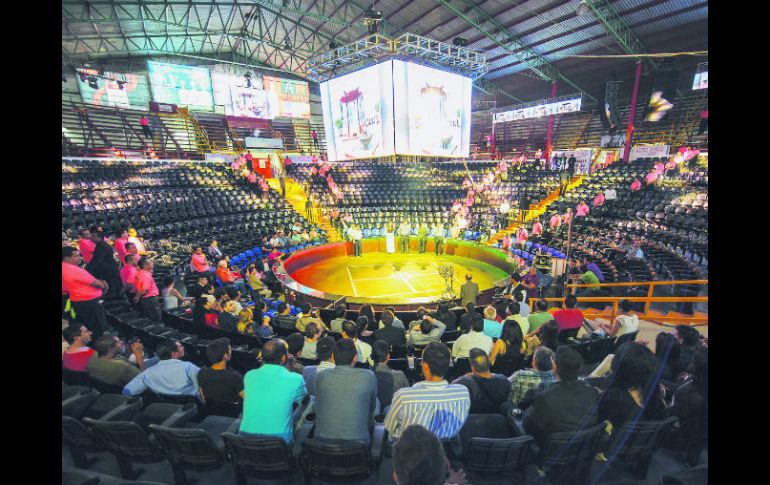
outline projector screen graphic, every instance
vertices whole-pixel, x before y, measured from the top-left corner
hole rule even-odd
[[[140,74],[105,72],[100,75],[96,69],[77,69],[79,89],[84,102],[100,106],[107,106],[131,109],[148,109],[149,99],[149,92],[146,77]],[[80,79],[81,74],[87,76],[93,76],[96,82],[97,88],[89,86],[88,79],[84,80]]]
[[[193,110],[208,111],[213,111],[213,97],[210,73],[207,68],[163,63],[152,61],[147,62],[152,94],[155,102],[174,104],[188,107]]]
[[[324,122],[329,160],[334,161],[394,155],[393,117],[393,84],[392,61],[388,61],[321,83],[320,87]]]
[[[271,118],[279,117],[300,118],[310,119],[309,87],[307,82],[274,77],[270,76],[263,76],[262,79],[267,98],[267,108]]]
[[[393,60],[393,87],[395,111],[395,152],[399,154],[451,157],[467,157],[469,153],[472,82],[470,78],[428,67],[398,60]]]
[[[262,77],[253,75],[250,88],[244,75],[237,75],[219,72],[211,72],[214,104],[218,106],[223,106],[227,115],[268,119],[274,118],[268,111],[267,94],[262,88]]]

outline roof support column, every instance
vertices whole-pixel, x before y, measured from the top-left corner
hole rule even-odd
[[[552,146],[553,122],[553,115],[549,115],[548,122],[547,139],[547,143],[545,153],[545,166],[547,166],[550,159],[550,155]],[[558,83],[554,80],[552,84],[551,98],[555,98],[557,91]]]
[[[623,155],[623,163],[629,163],[629,158],[631,146],[632,133],[634,129],[633,125],[635,114],[640,81],[642,66],[641,61],[637,61],[630,109],[628,124]]]

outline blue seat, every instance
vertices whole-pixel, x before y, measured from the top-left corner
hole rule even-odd
[[[301,309],[292,305],[290,305],[290,313],[293,317],[294,316],[298,315],[301,311]]]
[[[527,241],[525,244],[525,247],[528,249],[532,247],[533,243],[531,241]]]
[[[218,276],[214,275],[214,278],[216,283],[219,288],[221,288],[224,286],[222,281],[221,280]]]
[[[517,255],[521,255],[521,250],[517,248],[514,248],[513,250],[513,254]]]
[[[471,238],[473,233],[469,230],[466,230],[464,234],[464,238],[467,239]]]
[[[363,236],[367,238],[368,238],[372,236],[372,232],[371,229],[367,228],[363,230]]]

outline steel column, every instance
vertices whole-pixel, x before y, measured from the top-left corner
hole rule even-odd
[[[640,81],[642,65],[640,61],[637,61],[632,96],[629,117],[625,143],[623,157],[623,163],[628,163],[630,154],[632,134],[634,128],[633,125]]]
[[[545,154],[545,166],[548,166],[548,161],[550,160],[550,156],[552,144],[553,120],[553,115],[549,115],[548,121],[547,142]],[[551,98],[555,98],[557,91],[558,83],[554,80],[552,84]]]

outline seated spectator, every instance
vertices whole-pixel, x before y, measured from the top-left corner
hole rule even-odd
[[[407,333],[414,329],[414,328],[419,327],[424,319],[424,317],[428,315],[428,310],[422,306],[417,309],[416,314],[416,319],[410,322],[408,326],[408,330]]]
[[[87,372],[88,363],[92,356],[95,355],[95,350],[87,346],[91,342],[92,334],[84,325],[72,324],[61,332],[65,340],[69,345],[62,356],[62,365],[67,369],[78,372]]]
[[[278,436],[291,446],[293,440],[294,418],[299,413],[293,413],[293,408],[305,399],[307,392],[302,376],[291,372],[286,368],[288,345],[283,339],[273,339],[264,343],[261,351],[263,366],[248,372],[244,378],[244,402],[240,433],[244,434]]]
[[[518,313],[521,317],[528,318],[530,314],[530,309],[529,304],[524,301],[524,297],[522,292],[517,292],[513,295],[515,302],[519,304],[520,311]]]
[[[698,347],[700,340],[700,333],[693,327],[686,325],[677,325],[675,328],[674,334],[680,344],[679,368],[683,370],[687,370],[693,362],[696,348]]]
[[[472,372],[456,379],[452,384],[460,384],[468,388],[471,401],[470,414],[491,414],[505,412],[500,406],[508,403],[511,390],[511,386],[506,377],[500,374],[494,374],[490,372],[490,362],[485,351],[475,348],[470,350],[469,355],[470,364]]]
[[[232,332],[237,332],[237,327],[238,315],[236,312],[236,308],[235,303],[231,300],[224,302],[223,311],[219,313],[217,320],[217,327],[221,330]]]
[[[272,298],[272,291],[267,288],[264,281],[264,276],[260,274],[255,266],[249,266],[246,271],[246,277],[250,286],[252,299],[256,301],[259,297]]]
[[[214,297],[206,294],[197,299],[193,308],[192,316],[194,325],[199,326],[209,326],[215,328],[217,327],[217,320],[220,313],[214,309],[215,301]]]
[[[319,317],[318,311],[313,309],[309,303],[305,302],[300,305],[301,313],[297,317],[296,330],[301,333],[304,333],[306,325],[313,322],[320,331],[329,331],[326,325]]]
[[[692,379],[686,382],[678,388],[674,395],[671,407],[669,411],[669,415],[678,417],[682,421],[696,417],[708,415],[708,348],[702,346],[696,349],[690,369],[692,373]]]
[[[377,321],[375,317],[373,309],[371,305],[366,304],[361,306],[359,310],[359,317],[366,317],[367,321],[366,336],[363,330],[359,327],[359,335],[362,337],[367,337],[373,334],[377,330],[380,328],[377,325]]]
[[[484,309],[484,328],[483,330],[484,334],[492,338],[499,338],[502,330],[502,325],[496,321],[497,313],[494,307],[490,305]]]
[[[478,315],[475,309],[475,304],[472,302],[468,302],[465,306],[466,311],[460,318],[460,323],[459,327],[462,333],[466,334],[471,331],[472,325],[473,320],[475,319],[474,315]]]
[[[354,341],[356,348],[357,348],[358,362],[367,364],[373,367],[373,363],[371,359],[371,347],[368,343],[363,342],[358,339],[358,330],[356,324],[347,320],[342,325],[342,338],[348,338]]]
[[[406,336],[404,328],[395,326],[395,321],[393,313],[387,310],[384,310],[381,317],[380,328],[374,335],[375,340],[382,340],[386,342],[391,346],[403,346],[406,342]]]
[[[469,351],[473,348],[478,348],[482,350],[492,352],[493,342],[492,338],[484,334],[484,319],[478,314],[474,312],[474,316],[471,325],[471,329],[468,334],[464,334],[457,338],[452,347],[452,357],[456,358],[469,357]]]
[[[529,328],[530,333],[536,330],[541,326],[547,322],[553,320],[553,315],[547,311],[548,309],[548,302],[541,299],[536,302],[535,306],[537,310],[536,312],[530,314],[528,318]]]
[[[669,385],[676,381],[677,377],[681,370],[679,366],[680,348],[680,344],[674,335],[668,332],[660,332],[656,337],[655,348],[655,355],[658,363],[657,365],[660,372],[660,379],[664,384]]]
[[[200,369],[197,377],[199,388],[199,393],[202,401],[208,404],[223,402],[239,404],[243,398],[244,391],[243,375],[238,371],[226,368],[232,356],[232,348],[228,338],[220,338],[212,341],[206,346],[206,356],[212,366]]]
[[[515,322],[519,325],[522,335],[527,335],[530,331],[528,318],[524,317],[521,313],[521,308],[519,303],[515,301],[508,303],[507,311],[508,315],[506,321],[510,320]]]
[[[556,310],[553,314],[554,320],[558,326],[559,332],[566,331],[564,330],[578,329],[582,327],[584,318],[582,311],[576,308],[577,304],[577,298],[572,295],[568,295],[565,299],[562,309]]]
[[[440,439],[455,437],[467,419],[470,407],[470,396],[467,388],[461,385],[449,384],[445,379],[450,363],[450,352],[446,345],[434,342],[427,345],[423,351],[421,367],[425,380],[410,387],[401,389],[395,392],[391,406],[385,420],[385,427],[392,439],[398,439],[411,424],[422,425]],[[479,319],[478,334],[490,340],[481,331],[483,327],[483,320]]]
[[[286,366],[289,371],[302,375],[304,367],[299,361],[301,355],[305,340],[304,336],[302,334],[295,332],[285,338],[285,340],[288,346],[288,350]]]
[[[370,321],[368,317],[362,315],[357,318],[356,323],[357,328],[359,337],[363,338],[367,338],[372,336],[374,332],[369,329],[369,323]]]
[[[372,370],[354,368],[357,358],[356,344],[350,339],[344,338],[337,342],[333,353],[336,367],[318,375],[315,382],[315,410],[316,414],[314,436],[321,439],[335,439],[359,442],[368,447],[371,442],[371,433],[374,423],[373,419],[377,401],[377,381]]]
[[[345,320],[346,322],[345,316],[347,312],[347,307],[343,303],[338,303],[334,309],[334,314],[335,318],[331,321],[329,327],[331,332],[342,334],[342,325]]]
[[[500,336],[494,344],[489,359],[492,365],[494,365],[498,357],[508,359],[512,361],[517,362],[521,359],[523,343],[523,336],[519,325],[515,320],[506,319],[502,327],[502,331]]]
[[[123,394],[129,396],[139,395],[148,390],[160,394],[177,396],[186,395],[194,396],[198,395],[197,375],[200,369],[196,365],[181,360],[184,356],[185,350],[180,342],[164,340],[156,346],[156,353],[160,360],[157,364],[146,369],[129,382],[123,389]]]
[[[233,303],[234,306],[233,311],[235,315],[238,315],[243,308],[243,306],[241,303],[242,298],[242,294],[237,288],[233,287],[227,287],[225,290],[227,295],[228,301]]]
[[[466,483],[463,470],[456,471],[452,469],[446,457],[443,446],[435,435],[421,425],[411,425],[405,429],[400,438],[393,446],[393,479],[396,485],[429,485],[462,484]]]
[[[438,304],[436,312],[431,316],[436,319],[444,323],[447,331],[456,331],[458,327],[457,324],[457,316],[450,310],[450,306],[449,302],[443,301]]]
[[[256,335],[254,327],[254,323],[253,313],[250,308],[244,308],[238,315],[237,329],[238,333],[246,335]]]
[[[424,346],[431,342],[439,342],[446,328],[443,322],[439,321],[425,313],[422,317],[423,318],[419,326],[412,328],[412,329],[407,336],[407,344],[413,346]]]
[[[175,287],[175,280],[173,276],[165,276],[163,282],[163,287],[161,291],[161,294],[163,298],[163,309],[168,310],[175,308],[181,305],[186,306],[192,304],[192,299],[185,298],[181,294]],[[128,259],[130,255],[127,255],[127,261]]]
[[[598,391],[594,388],[577,380],[583,360],[579,353],[570,347],[566,346],[558,349],[555,354],[553,370],[558,382],[553,384],[536,398],[525,414],[523,425],[526,432],[534,437],[541,447],[549,434],[557,432],[571,432],[592,426],[598,422],[597,406],[599,397]]]
[[[585,256],[583,259],[583,265],[587,270],[592,272],[597,278],[600,282],[604,282],[604,276],[600,268],[594,262],[590,262]]]
[[[197,273],[206,275],[210,272],[210,268],[205,256],[203,252],[201,247],[195,247],[191,260],[191,269]]]
[[[214,293],[214,299],[213,310],[219,312],[223,311],[224,304],[228,299],[227,291],[223,288],[217,288]]]
[[[223,259],[218,262],[217,266],[216,275],[221,281],[223,285],[235,285],[236,288],[243,293],[247,291],[244,281],[241,279],[236,278],[236,277],[227,266],[227,261]]]
[[[305,327],[304,336],[305,338],[301,353],[303,358],[313,360],[317,359],[317,342],[323,336],[318,326],[315,322],[310,322]]]
[[[380,414],[385,415],[388,411],[395,391],[409,386],[408,380],[403,371],[390,369],[387,364],[390,357],[389,347],[388,343],[382,340],[377,340],[373,346],[372,357],[375,364],[374,369],[375,375],[377,379],[377,394],[381,409]]]
[[[612,362],[612,370],[607,379],[607,389],[602,393],[599,403],[599,419],[609,421],[616,429],[631,420],[660,420],[666,418],[666,408],[656,376],[657,365],[653,353],[645,346],[635,342],[626,342],[619,347]]]
[[[393,317],[392,326],[406,330],[404,325],[402,321],[398,319],[396,315],[395,308],[391,306],[384,309],[382,313],[381,318],[379,325],[379,329],[384,328],[384,324],[382,318],[388,311]]]
[[[553,364],[554,352],[549,348],[545,346],[540,346],[534,353],[532,364],[534,368],[519,370],[513,373],[509,380],[511,384],[511,403],[524,411],[532,401],[536,390],[543,391],[556,381],[556,378],[553,371]],[[528,402],[525,405],[525,398]]]
[[[217,240],[213,240],[207,250],[208,257],[213,261],[217,262],[224,258],[223,252],[219,249]]]
[[[608,336],[615,337],[619,337],[625,334],[638,331],[639,320],[637,315],[631,313],[631,303],[627,300],[623,300],[619,302],[620,312],[612,323],[608,325],[602,322],[599,323],[599,328],[605,332]]]
[[[303,376],[307,389],[308,395],[315,395],[315,380],[318,374],[323,371],[334,368],[335,364],[333,353],[336,346],[335,338],[329,336],[320,338],[316,345],[316,352],[319,363],[318,365],[305,366],[303,370]]]
[[[110,385],[122,388],[145,369],[142,343],[138,340],[131,343],[131,351],[135,357],[137,365],[134,365],[122,356],[124,349],[124,344],[117,336],[105,334],[95,340],[94,347],[99,356],[93,355],[88,363],[89,378]]]

